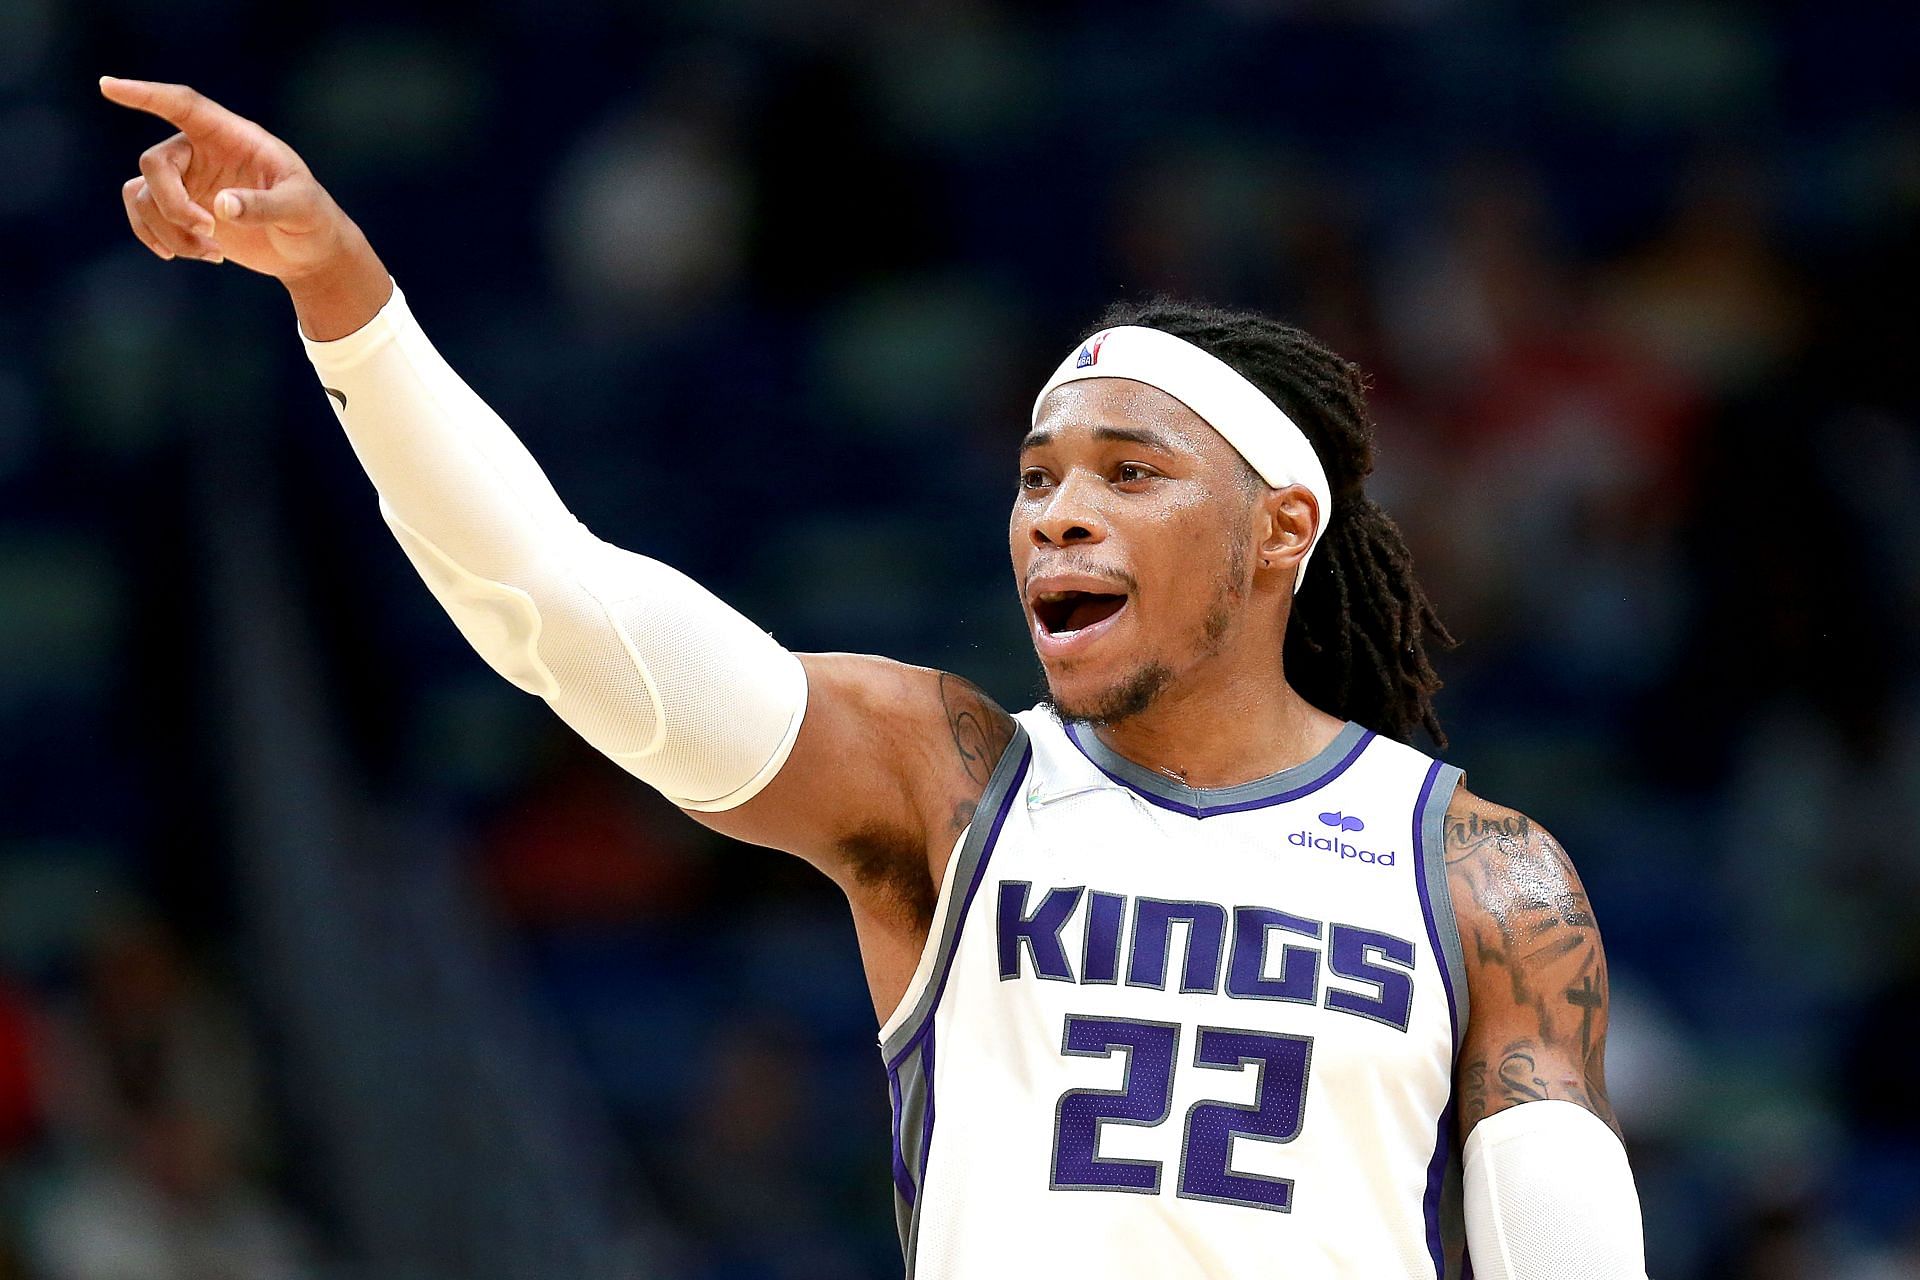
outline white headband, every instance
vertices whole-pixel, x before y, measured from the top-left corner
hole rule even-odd
[[[1097,333],[1064,360],[1036,397],[1032,419],[1037,423],[1045,396],[1064,383],[1090,378],[1111,377],[1131,380],[1159,389],[1183,403],[1233,446],[1271,488],[1304,485],[1317,499],[1320,519],[1307,553],[1300,562],[1295,591],[1303,580],[1308,560],[1332,520],[1332,496],[1322,464],[1304,433],[1277,405],[1229,365],[1199,347],[1164,331],[1138,326],[1120,326]]]

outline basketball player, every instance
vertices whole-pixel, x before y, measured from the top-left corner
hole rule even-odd
[[[437,354],[366,240],[284,143],[184,86],[105,79],[107,98],[163,117],[180,131],[147,151],[122,193],[134,234],[159,256],[234,262],[284,283],[321,383],[405,553],[475,650],[611,758],[716,831],[805,857],[846,892],[877,1014],[894,1112],[892,1169],[908,1273],[926,1280],[1060,1276],[1432,1278],[1462,1264],[1442,1227],[1445,1176],[1460,1149],[1465,1243],[1482,1278],[1642,1277],[1640,1206],[1604,1088],[1607,970],[1587,897],[1562,847],[1529,818],[1459,787],[1460,772],[1403,745],[1421,727],[1439,740],[1426,638],[1445,640],[1394,525],[1363,491],[1374,449],[1357,371],[1301,332],[1257,316],[1168,304],[1114,309],[1041,389],[1019,456],[1009,534],[1014,575],[1051,701],[1011,717],[963,679],[864,655],[792,653],[680,573],[597,540],[570,514],[512,433]]]

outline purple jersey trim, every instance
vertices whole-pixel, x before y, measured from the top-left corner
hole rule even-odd
[[[1019,784],[1030,764],[1032,749],[1030,741],[1022,746],[1022,756],[992,821],[958,910],[955,934],[936,980],[932,998],[926,1008],[919,1027],[887,1063],[889,1070],[895,1069],[928,1035],[950,974],[972,903],[982,881],[1000,832],[1016,797],[1022,793]]]
[[[1426,931],[1447,1000],[1450,1026],[1456,1053],[1460,1043],[1461,1028],[1459,1024],[1457,1000],[1427,882],[1424,831],[1426,810],[1444,765],[1436,760],[1430,766],[1423,781],[1414,809],[1412,837],[1413,853],[1411,861]]]
[[[1364,732],[1342,759],[1322,775],[1294,789],[1245,801],[1217,804],[1184,801],[1157,794],[1107,767],[1094,757],[1080,737],[1078,724],[1066,723],[1063,727],[1076,748],[1104,775],[1155,805],[1197,819],[1264,808],[1299,799],[1324,787],[1344,773],[1361,755],[1376,736],[1371,730]],[[1204,789],[1182,788],[1194,794],[1201,794]]]
[[[1428,888],[1424,842],[1426,810],[1444,765],[1435,760],[1427,770],[1414,807],[1412,823],[1413,855],[1410,859],[1430,948],[1446,996],[1454,1055],[1459,1051],[1461,1031],[1455,992]],[[1445,1263],[1440,1220],[1441,1194],[1450,1159],[1454,1103],[1452,1080],[1452,1054],[1448,1066],[1448,1100],[1438,1122],[1434,1151],[1429,1163],[1423,1206],[1429,1251],[1435,1266],[1436,1280],[1445,1280]]]
[[[940,933],[929,937],[928,945],[940,948],[934,974],[918,1000],[915,1011],[899,1030],[908,1033],[897,1049],[884,1057],[889,1083],[892,1117],[891,1136],[893,1177],[901,1208],[897,1208],[908,1277],[912,1277],[913,1240],[917,1238],[918,1219],[917,1196],[924,1186],[935,1119],[933,1079],[936,1011],[949,979],[966,924],[992,854],[1032,761],[1032,744],[1026,733],[1020,731],[991,778],[980,804],[994,803],[993,817],[983,832],[979,825],[979,812],[953,856],[973,861],[951,868],[951,874],[968,876],[965,888],[950,911],[940,918]],[[911,1093],[923,1105],[916,1136],[907,1126],[906,1115]],[[906,1145],[917,1136],[920,1141],[914,1157],[910,1161]],[[909,1070],[917,1071],[917,1089],[913,1080],[902,1080]]]
[[[1435,1269],[1435,1280],[1445,1280],[1445,1259],[1440,1214],[1443,1188],[1450,1161],[1451,1149],[1450,1137],[1454,1122],[1454,1098],[1450,1088],[1448,1101],[1438,1121],[1434,1151],[1429,1163],[1423,1205],[1428,1250]]]
[[[924,1089],[923,1127],[918,1170],[914,1174],[919,1184],[923,1187],[927,1170],[930,1166],[930,1153],[935,1117],[935,1090],[934,1086],[935,1054],[935,1038],[930,1017],[921,1060]]]
[[[890,1065],[888,1072],[892,1119],[892,1176],[896,1189],[908,1206],[912,1206],[916,1198],[916,1189],[905,1160],[902,1143],[900,1121],[903,1104],[903,1097],[897,1070]]]

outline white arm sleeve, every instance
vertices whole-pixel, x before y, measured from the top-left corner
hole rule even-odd
[[[807,705],[805,673],[797,657],[682,573],[596,539],[564,506],[538,465],[509,429],[435,351],[396,288],[384,308],[361,330],[332,342],[303,341],[352,446],[379,494],[380,511],[425,583],[481,657],[517,687],[540,696],[589,743],[684,808],[712,811],[733,808],[754,796],[785,764]]]
[[[1463,1183],[1468,1247],[1475,1275],[1483,1280],[1646,1280],[1640,1205],[1623,1145],[1604,1121],[1573,1102],[1550,1100],[1520,1104],[1477,1122],[1465,1142]]]

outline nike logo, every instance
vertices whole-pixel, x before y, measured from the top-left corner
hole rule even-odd
[[[325,387],[324,389],[329,396],[335,398],[339,403],[340,410],[344,412],[347,405],[347,398],[344,393],[336,389],[329,387]]]

